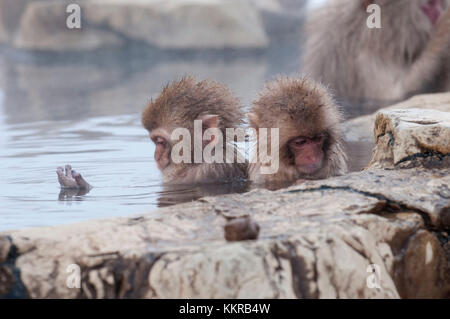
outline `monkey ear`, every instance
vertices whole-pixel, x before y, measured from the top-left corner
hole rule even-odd
[[[258,124],[257,124],[259,121],[257,115],[254,113],[250,113],[252,112],[248,113],[247,112],[247,117],[249,121],[249,123],[251,127],[256,128],[258,127]]]
[[[199,118],[202,122],[202,126],[204,130],[210,128],[217,128],[219,123],[219,119],[218,115],[213,115],[207,114],[209,115],[203,115]]]
[[[209,144],[215,145],[219,142],[218,137],[219,132],[217,131],[220,131],[218,127],[219,122],[219,118],[218,115],[211,115],[207,114],[209,115],[203,115],[199,118],[202,122],[202,128],[203,132],[209,129],[212,129],[214,133],[209,139],[210,140],[203,140],[203,147],[204,147]]]

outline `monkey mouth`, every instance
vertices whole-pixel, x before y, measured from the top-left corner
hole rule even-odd
[[[322,167],[322,161],[316,163],[308,165],[304,165],[300,168],[301,167],[297,167],[297,170],[300,175],[302,175],[302,177],[306,178],[310,176],[314,176],[317,172],[319,172]]]
[[[428,0],[427,3],[421,6],[422,11],[427,15],[433,25],[435,25],[439,19],[441,15],[443,10],[441,0]]]

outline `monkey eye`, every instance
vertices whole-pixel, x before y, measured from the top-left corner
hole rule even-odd
[[[304,145],[307,141],[307,139],[302,137],[298,137],[294,139],[290,142],[296,146],[300,146]]]
[[[159,136],[155,136],[157,137],[152,138],[153,142],[157,145],[160,145],[165,147],[166,145],[166,140],[163,138]]]

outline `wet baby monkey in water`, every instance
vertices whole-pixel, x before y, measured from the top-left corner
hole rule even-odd
[[[288,78],[281,78],[269,84],[254,103],[248,118],[257,141],[256,154],[251,160],[249,164],[239,152],[234,139],[242,140],[242,136],[230,134],[226,130],[241,128],[244,115],[239,102],[226,87],[216,82],[206,80],[197,82],[193,77],[187,77],[167,85],[156,99],[148,104],[142,115],[142,124],[149,132],[150,138],[155,144],[155,162],[162,173],[164,184],[217,183],[248,179],[257,184],[275,182],[291,183],[305,179],[320,179],[343,174],[347,169],[340,128],[341,115],[331,96],[323,86],[305,78],[292,79]],[[91,188],[88,183],[68,165],[65,174],[61,168],[57,170],[59,181],[62,187],[75,188]],[[197,162],[195,146],[203,155],[207,149],[214,161],[208,161],[201,157]],[[191,143],[191,135],[195,138],[196,130],[200,132],[201,140],[197,143]],[[182,147],[178,147],[182,137],[189,142]],[[276,167],[274,171],[264,170],[267,166]],[[174,157],[183,158],[180,163]],[[269,134],[263,134],[263,130]]]
[[[142,125],[148,130],[151,140],[155,145],[154,159],[163,176],[163,184],[181,184],[227,182],[247,179],[247,163],[244,156],[240,154],[234,141],[234,136],[228,138],[227,132],[242,127],[244,115],[239,102],[224,85],[210,80],[197,81],[192,77],[185,77],[167,85],[156,99],[149,102],[142,114]],[[62,168],[57,169],[58,178],[62,188],[91,188],[88,183],[68,165],[64,172]]]
[[[142,115],[142,124],[149,131],[151,140],[155,143],[156,148],[154,157],[165,183],[190,184],[188,183],[228,182],[239,179],[247,179],[247,163],[236,147],[234,135],[231,141],[226,132],[233,132],[243,124],[243,115],[239,101],[225,86],[213,81],[205,80],[198,82],[193,77],[185,77],[179,81],[175,81],[164,88],[158,98],[148,104]],[[179,137],[183,137],[184,147],[179,149]],[[180,157],[181,162],[176,161],[174,157]]]
[[[292,78],[282,77],[277,80],[267,84],[265,89],[254,103],[251,111],[248,115],[249,123],[256,131],[258,153],[263,149],[268,149],[271,154],[278,153],[279,165],[278,170],[272,174],[261,174],[261,169],[265,164],[263,159],[251,161],[249,168],[249,176],[252,181],[263,184],[284,183],[298,182],[307,179],[321,179],[345,174],[347,170],[346,157],[342,144],[341,121],[341,114],[332,97],[324,86],[306,78]],[[265,128],[279,128],[279,137],[273,140],[271,136],[267,138],[260,138],[261,130]]]

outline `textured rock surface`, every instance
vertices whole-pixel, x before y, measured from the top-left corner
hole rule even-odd
[[[442,93],[438,94],[430,94],[418,95],[400,103],[381,109],[377,112],[370,115],[355,118],[345,122],[343,127],[345,139],[348,141],[357,141],[361,142],[365,141],[372,142],[374,138],[373,133],[373,128],[377,113],[382,111],[396,109],[410,109],[412,108],[436,110],[446,112],[450,112],[450,93]]]
[[[11,11],[14,19],[4,14],[0,14],[0,41],[19,48],[28,49],[60,51],[71,50],[89,50],[108,47],[119,47],[131,42],[138,42],[164,49],[220,49],[224,48],[243,49],[265,48],[269,43],[260,15],[259,9],[248,1],[236,0],[227,1],[223,0],[167,0],[81,0],[76,3],[81,6],[82,29],[70,29],[66,27],[66,19],[69,15],[66,11],[66,5],[72,1],[52,1],[48,0],[30,1],[21,0],[16,3],[6,0],[0,0],[0,8],[6,8],[1,12]]]
[[[96,221],[58,227],[13,231],[0,234],[1,257],[8,251],[6,260],[0,261],[1,276],[0,287],[1,295],[26,297],[153,298],[354,298],[450,297],[450,277],[444,247],[448,241],[448,225],[445,221],[448,215],[450,204],[448,191],[450,169],[429,169],[391,170],[373,170],[323,181],[314,181],[278,191],[255,190],[247,194],[205,198],[199,201],[161,209],[142,216]],[[229,243],[225,241],[223,227],[229,219],[249,215],[261,226],[258,240]],[[81,267],[81,288],[67,288],[67,281],[71,274],[66,271],[73,262]],[[372,264],[376,264],[379,271],[379,288],[368,285],[374,275],[370,273]]]
[[[377,113],[384,111],[396,109],[410,109],[415,108],[429,110],[436,110],[446,112],[450,112],[450,93],[441,93],[439,94],[433,94],[419,95],[400,103],[384,108],[373,114],[359,117],[349,120],[343,123],[343,132],[347,150],[349,154],[352,154],[349,165],[351,170],[359,170],[365,168],[370,162],[372,158],[372,151],[375,147],[374,138],[374,125]]]
[[[450,112],[444,112],[432,110],[414,109],[406,110],[387,110],[379,112],[376,118],[374,132],[376,143],[376,147],[374,151],[374,155],[370,166],[380,168],[411,167],[422,165],[429,167],[435,166],[438,167],[450,167]]]

